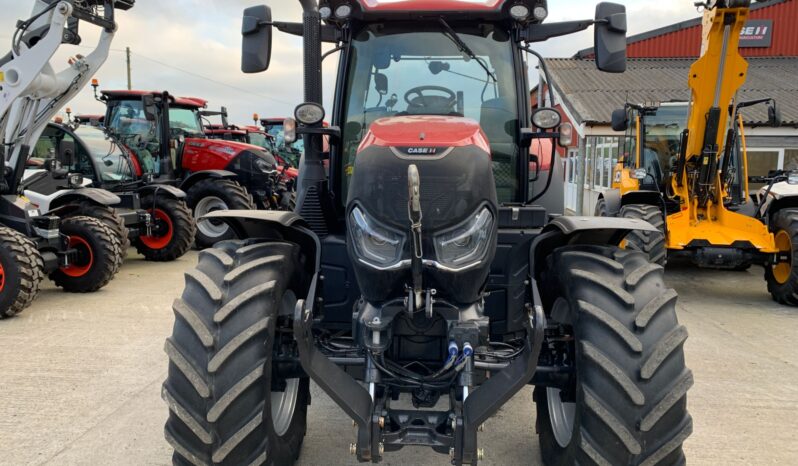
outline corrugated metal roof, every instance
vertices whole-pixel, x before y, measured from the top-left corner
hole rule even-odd
[[[628,37],[627,41],[628,47],[627,53],[630,58],[648,58],[699,57],[702,40],[702,16],[695,18]],[[742,56],[795,56],[798,52],[798,37],[795,33],[794,20],[798,14],[798,0],[765,0],[751,5],[749,20],[770,19],[774,21],[772,30],[773,38],[771,47],[757,48],[741,47]],[[577,52],[575,58],[594,58],[593,47]]]
[[[597,71],[593,60],[573,59],[548,59],[547,63],[556,89],[580,124],[595,125],[609,124],[612,110],[623,107],[626,102],[644,103],[649,102],[686,101],[691,97],[687,82],[689,69],[694,59],[629,59],[626,73],[610,74]],[[739,95],[740,101],[771,97],[775,99],[781,114],[782,126],[798,126],[798,57],[788,58],[750,58],[747,80]],[[743,115],[749,125],[764,125],[767,121],[767,106],[759,105],[745,110]]]

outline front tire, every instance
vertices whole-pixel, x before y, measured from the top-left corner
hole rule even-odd
[[[648,262],[644,254],[609,247],[573,246],[556,250],[548,260],[548,271],[544,276],[544,289],[551,290],[546,300],[551,311],[550,324],[559,324],[569,348],[563,360],[575,370],[575,375],[563,398],[559,389],[536,387],[537,421],[543,462],[548,465],[594,464],[606,465],[680,465],[685,463],[682,444],[692,431],[692,421],[686,409],[686,393],[693,383],[692,373],[686,368],[682,346],[687,336],[686,328],[678,324],[675,307],[676,293],[665,286],[663,267]]]
[[[660,209],[655,206],[643,204],[630,204],[622,207],[619,214],[620,217],[639,219],[644,220],[659,230],[658,232],[636,231],[630,232],[625,239],[626,249],[640,251],[648,255],[651,262],[664,266],[667,260],[667,251],[665,233],[665,220]]]
[[[175,322],[172,336],[167,339],[165,349],[169,359],[169,369],[162,394],[170,409],[164,435],[174,449],[173,464],[258,465],[290,465],[296,461],[306,429],[307,406],[309,402],[309,379],[277,380],[272,373],[272,358],[281,342],[276,336],[276,328],[288,329],[286,324],[296,302],[297,276],[300,259],[298,246],[287,243],[260,243],[248,241],[224,241],[215,248],[201,251],[197,268],[186,274],[186,287],[181,298],[174,301]]]
[[[15,316],[28,307],[35,298],[39,291],[40,284],[43,279],[43,260],[34,242],[15,230],[2,226],[0,230],[0,319]]]
[[[785,209],[778,212],[773,218],[771,230],[775,235],[776,244],[787,261],[765,266],[765,277],[768,289],[775,301],[781,304],[793,306],[798,306],[798,209]]]
[[[236,236],[228,225],[222,221],[216,220],[201,220],[202,216],[217,210],[255,210],[256,206],[252,197],[245,188],[235,181],[223,179],[205,179],[198,182],[187,191],[187,203],[191,207],[197,226],[197,231],[195,239],[197,248],[202,249],[212,247],[216,242],[232,239]]]
[[[142,207],[149,212],[155,223],[155,227],[152,236],[141,235],[134,241],[138,253],[144,256],[146,260],[158,262],[173,261],[182,256],[190,249],[196,233],[196,225],[189,209],[184,201],[172,198],[162,197],[155,202],[152,196],[147,196],[141,200]]]
[[[119,216],[114,208],[102,205],[93,204],[89,202],[82,202],[77,210],[65,218],[79,217],[78,216],[95,218],[101,221],[116,234],[125,253],[131,245],[129,237],[129,231],[125,224],[123,219]]]
[[[124,256],[121,243],[116,232],[112,231],[105,223],[97,219],[86,217],[72,217],[61,221],[61,233],[69,238],[69,247],[76,250],[78,254],[75,261],[51,273],[50,277],[56,285],[68,292],[85,293],[97,291],[109,283],[118,271],[122,263]]]

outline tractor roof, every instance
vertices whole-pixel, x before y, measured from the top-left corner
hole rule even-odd
[[[493,11],[501,8],[505,0],[357,0],[364,11],[407,11],[411,10],[430,11],[460,11],[464,10],[475,11]]]
[[[470,19],[484,19],[491,20],[509,18],[509,11],[512,6],[519,4],[525,4],[531,11],[538,6],[547,7],[547,0],[357,0],[353,3],[348,0],[321,0],[321,6],[329,6],[334,12],[339,5],[348,4],[352,6],[353,10],[351,16],[355,18],[368,21],[386,19],[410,19],[431,15],[440,16],[441,14],[457,18]]]
[[[158,91],[128,90],[101,90],[102,95],[110,100],[123,100],[135,98],[139,98],[145,95],[161,96],[162,92]],[[174,101],[169,104],[183,107],[200,108],[205,108],[207,105],[207,100],[193,97],[174,97]]]

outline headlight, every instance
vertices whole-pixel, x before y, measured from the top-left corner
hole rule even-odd
[[[437,259],[440,264],[446,267],[458,270],[466,269],[480,263],[487,251],[494,220],[492,214],[486,206],[460,226],[453,230],[436,236],[434,242]]]
[[[297,121],[305,125],[310,126],[320,123],[324,120],[325,112],[323,107],[314,103],[303,103],[296,107],[294,114]]]
[[[395,269],[404,265],[401,259],[405,237],[400,233],[395,232],[379,226],[365,215],[359,208],[355,206],[350,215],[350,231],[355,252],[359,261],[376,269],[380,270]]]
[[[635,170],[634,171],[632,175],[633,178],[639,180],[643,180],[648,177],[647,169],[643,168],[639,168]]]
[[[73,188],[77,188],[82,187],[83,183],[83,178],[82,174],[77,173],[73,173],[68,175],[68,183],[69,187]]]
[[[559,113],[556,109],[544,107],[545,108],[540,108],[533,112],[532,119],[532,123],[537,127],[543,129],[551,129],[560,125],[561,121],[561,117]]]
[[[254,164],[258,170],[266,174],[271,174],[276,173],[275,167],[270,164],[265,160],[260,158],[255,158]]]

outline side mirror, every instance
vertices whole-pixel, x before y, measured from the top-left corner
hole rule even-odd
[[[627,45],[626,38],[627,26],[625,6],[607,2],[602,2],[596,6],[596,19],[594,40],[595,46],[596,65],[599,70],[611,73],[623,73],[626,69],[626,49]]]
[[[374,73],[375,86],[375,90],[381,95],[386,95],[388,92],[388,79],[386,75],[381,73]]]
[[[271,9],[265,5],[260,5],[244,9],[242,25],[242,55],[241,70],[245,73],[256,73],[264,71],[268,69],[270,62],[272,43],[272,20]]]
[[[781,120],[780,113],[777,106],[775,102],[772,102],[768,107],[768,117],[769,123],[771,127],[777,127],[781,125]]]
[[[628,115],[625,109],[617,109],[612,112],[611,122],[611,126],[614,131],[625,132],[628,127]]]
[[[157,121],[157,106],[155,102],[155,97],[152,95],[143,95],[142,98],[142,107],[144,115],[147,121]]]
[[[285,145],[289,146],[297,141],[296,120],[291,118],[284,120],[283,127],[283,137]]]

